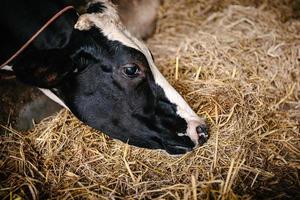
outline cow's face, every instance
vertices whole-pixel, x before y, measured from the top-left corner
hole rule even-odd
[[[151,54],[144,44],[133,37],[120,25],[117,17],[111,7],[105,7],[108,11],[106,15],[102,13],[98,14],[86,14],[81,16],[75,26],[73,37],[68,48],[68,59],[62,58],[64,64],[60,68],[70,65],[67,75],[53,84],[50,88],[81,121],[90,126],[107,134],[112,137],[136,146],[155,149],[163,149],[172,154],[181,154],[191,150],[196,146],[205,142],[208,137],[204,121],[197,116],[184,100],[165,79],[158,70],[155,65]],[[57,76],[47,76],[46,81],[57,80]]]

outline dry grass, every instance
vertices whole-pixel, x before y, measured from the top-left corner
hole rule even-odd
[[[183,95],[197,113],[206,117],[209,124],[211,137],[208,143],[194,151],[180,157],[172,157],[158,151],[136,148],[111,139],[84,126],[65,110],[37,125],[33,131],[26,133],[8,131],[1,137],[0,170],[0,196],[9,199],[70,199],[117,199],[121,198],[132,199],[259,199],[266,198],[275,199],[300,198],[299,172],[300,168],[300,63],[300,20],[293,19],[289,1],[243,1],[243,5],[237,1],[222,1],[166,0],[160,14],[157,33],[148,43],[162,72],[168,79]]]

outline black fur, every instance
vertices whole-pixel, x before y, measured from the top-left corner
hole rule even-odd
[[[93,3],[89,5],[86,12],[89,13],[102,13],[105,9],[106,8],[104,4],[100,2],[96,2],[98,3]]]
[[[155,82],[146,58],[142,53],[119,42],[109,40],[96,28],[86,31],[77,31],[73,27],[78,17],[76,13],[72,11],[62,16],[37,38],[30,47],[11,63],[18,79],[28,84],[39,87],[48,88],[58,95],[78,118],[86,124],[115,138],[136,146],[148,148],[163,149],[172,154],[184,153],[195,146],[188,136],[179,137],[176,133],[185,133],[187,128],[186,121],[176,114],[176,107],[166,97],[162,89]],[[1,38],[0,56],[2,60],[13,52],[52,15],[66,5],[57,1],[31,1],[3,0],[0,14],[3,31],[6,38]],[[140,74],[134,78],[126,77],[123,72],[123,66],[130,63],[134,63],[140,66]],[[90,8],[89,12],[104,12],[105,6],[98,4]],[[13,46],[12,50],[8,50],[9,44]]]

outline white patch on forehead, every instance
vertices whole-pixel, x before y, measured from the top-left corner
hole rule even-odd
[[[142,52],[146,57],[149,64],[156,83],[164,90],[166,96],[173,104],[177,105],[177,114],[188,121],[193,120],[199,120],[199,118],[182,97],[168,82],[165,78],[160,72],[154,63],[150,52],[144,43],[140,41],[129,33],[121,23],[115,8],[110,2],[106,1],[100,1],[105,3],[106,8],[103,13],[98,13],[84,14],[80,16],[76,24],[75,23],[75,28],[81,30],[89,30],[93,26],[98,27],[101,31],[109,40],[118,41],[127,46],[138,50]]]
[[[92,27],[94,26],[96,27],[110,40],[118,41],[127,46],[140,50],[139,46],[136,44],[137,40],[137,39],[132,36],[131,35],[126,29],[121,22],[116,10],[115,6],[110,2],[106,0],[97,0],[100,2],[104,3],[105,7],[106,7],[103,12],[95,13],[89,13],[81,15],[78,20],[74,27],[79,30],[88,30]],[[98,1],[93,1],[96,2]]]

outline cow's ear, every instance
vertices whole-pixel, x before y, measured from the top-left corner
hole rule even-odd
[[[64,80],[67,76],[73,72],[74,68],[70,58],[62,51],[58,50],[43,50],[41,51],[31,52],[26,54],[21,58],[14,64],[13,69],[16,75],[17,79],[27,84],[38,87],[45,88],[52,88],[60,84],[62,80]]]

